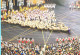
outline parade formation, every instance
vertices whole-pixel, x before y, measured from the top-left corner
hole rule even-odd
[[[37,6],[33,7],[29,7],[31,8],[27,7],[22,7],[24,8],[20,7],[18,12],[18,10],[14,10],[10,11],[9,9],[7,16],[6,13],[2,16],[4,18],[5,16],[5,20],[2,20],[2,21],[14,24],[20,24],[22,26],[28,26],[32,28],[43,29],[56,30],[67,31],[70,29],[68,27],[63,24],[65,23],[60,22],[56,22],[56,20],[54,10],[52,11],[51,9],[51,11],[43,6],[39,7]]]

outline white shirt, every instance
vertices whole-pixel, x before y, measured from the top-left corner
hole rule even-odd
[[[6,52],[5,55],[8,55]]]
[[[40,55],[43,55],[43,52],[41,50]]]

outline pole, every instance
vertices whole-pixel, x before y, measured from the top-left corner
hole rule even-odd
[[[2,0],[1,1],[1,8],[2,6]]]
[[[7,7],[8,5],[8,0],[7,1]]]
[[[13,3],[15,7],[15,0],[13,0]]]

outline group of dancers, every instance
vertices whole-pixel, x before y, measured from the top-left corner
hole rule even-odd
[[[19,10],[13,10],[12,8],[12,13],[9,9],[7,16],[8,16],[8,19],[7,20],[3,20],[6,22],[16,24],[20,24],[22,26],[28,26],[32,28],[43,29],[56,30],[68,31],[69,30],[67,26],[65,26],[62,22],[56,23],[56,20],[54,10],[49,10],[49,9],[44,7],[44,6],[39,7],[37,6],[33,7],[29,7],[31,8],[27,7],[22,7],[24,8],[20,7]]]

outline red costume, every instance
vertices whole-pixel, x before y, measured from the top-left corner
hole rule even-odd
[[[32,44],[32,41],[30,41],[30,44]]]
[[[25,42],[28,43],[28,41]]]
[[[20,43],[20,39],[18,42]]]
[[[4,20],[4,18],[1,19]]]
[[[24,43],[24,41],[21,42]]]

